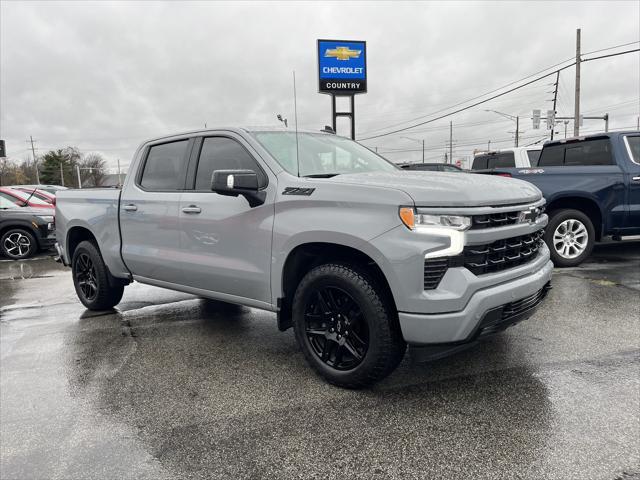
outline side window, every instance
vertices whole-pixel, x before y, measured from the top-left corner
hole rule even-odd
[[[515,167],[515,160],[513,152],[506,152],[498,154],[492,158],[490,158],[488,164],[488,168],[499,168],[501,167],[505,168],[511,167]]]
[[[565,165],[579,165],[583,166],[598,165],[612,165],[611,145],[608,139],[595,139],[593,140],[586,140],[577,144],[571,144],[567,145],[565,156]]]
[[[635,163],[640,164],[640,136],[626,136],[625,138],[628,146],[629,152],[631,156],[631,160]]]
[[[489,157],[485,155],[479,155],[474,158],[472,166],[472,170],[484,169],[488,168],[488,159]]]
[[[545,146],[542,151],[539,159],[538,166],[559,166],[563,165],[564,161],[564,153],[565,147],[562,143],[557,145]]]
[[[266,186],[267,182],[266,176],[254,159],[247,151],[244,147],[234,140],[226,137],[209,137],[204,139],[202,146],[197,168],[195,183],[195,190],[211,190],[211,181],[213,172],[216,170],[242,169],[251,170],[257,173],[260,187]]]
[[[0,192],[0,208],[15,208],[17,207],[16,200],[15,198],[3,192]]]
[[[534,167],[538,165],[539,157],[540,159],[541,150],[528,150],[527,153],[529,160],[530,166]]]
[[[180,174],[185,157],[188,140],[182,140],[180,141],[158,145],[151,147],[148,154],[141,177],[140,184],[145,189],[154,191],[175,190],[179,190],[183,188],[182,179]]]

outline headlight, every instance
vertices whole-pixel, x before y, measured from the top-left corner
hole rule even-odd
[[[429,227],[429,231],[433,228],[445,228],[460,231],[467,230],[471,225],[471,218],[463,216],[455,215],[420,214],[412,208],[408,207],[401,207],[399,213],[402,222],[410,229],[415,231],[421,229],[421,227]]]
[[[425,252],[425,259],[445,257],[458,255],[463,251],[465,243],[465,232],[471,225],[471,218],[465,216],[453,215],[421,214],[417,213],[414,208],[408,207],[401,207],[399,213],[401,220],[410,230],[426,234],[442,237],[447,237],[449,240],[448,245],[432,251]]]
[[[43,221],[43,222],[50,223],[54,221],[54,216],[50,216],[46,215],[44,216],[39,216],[37,217]]]

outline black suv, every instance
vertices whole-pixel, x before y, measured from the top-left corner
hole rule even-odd
[[[52,248],[55,243],[55,229],[54,218],[52,209],[40,209],[28,207],[21,207],[14,204],[7,204],[0,199],[0,250],[1,254],[11,259],[19,260],[31,257],[40,250]]]

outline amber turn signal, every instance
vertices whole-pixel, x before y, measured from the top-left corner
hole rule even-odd
[[[399,215],[402,221],[409,229],[413,230],[415,226],[415,213],[413,208],[409,207],[401,207],[399,211]]]

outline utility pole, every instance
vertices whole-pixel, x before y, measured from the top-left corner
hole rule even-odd
[[[577,29],[576,34],[576,67],[575,90],[575,98],[574,121],[574,136],[579,136],[579,132],[580,124],[579,120],[580,118],[580,78],[581,56],[580,54],[581,50],[581,29]]]
[[[490,141],[489,139],[488,144],[487,150],[489,153],[490,149],[491,139]]]
[[[81,180],[80,169],[79,165],[76,165],[77,178],[78,182],[78,188],[81,189],[82,187]]]
[[[36,182],[38,185],[40,184],[38,167],[37,162],[37,158],[35,152],[34,141],[31,135],[30,138],[31,147],[33,158],[36,174]]]
[[[516,116],[516,122],[515,141],[515,147],[518,147],[519,145],[519,116]]]
[[[568,120],[564,120],[564,127],[565,125],[564,132],[564,137],[566,140],[567,136],[567,126],[569,122]]]
[[[62,160],[60,163],[61,185],[61,186],[65,186],[64,183],[63,163],[63,161]]]
[[[605,133],[608,132],[609,120],[609,116],[607,112],[604,116],[605,124]]]
[[[425,141],[423,138],[422,143],[422,162],[424,165],[425,161]]]
[[[120,163],[119,159],[117,159],[117,163],[118,179],[118,184],[121,188],[122,184],[121,177]]]
[[[551,135],[550,139],[553,140],[554,138],[555,120],[557,101],[558,92],[559,84],[559,80],[560,70],[558,70],[555,85],[553,103],[554,121],[552,125],[551,126]]]
[[[453,141],[452,126],[452,121],[450,121],[450,129],[449,148],[449,162],[452,163],[452,145]]]

